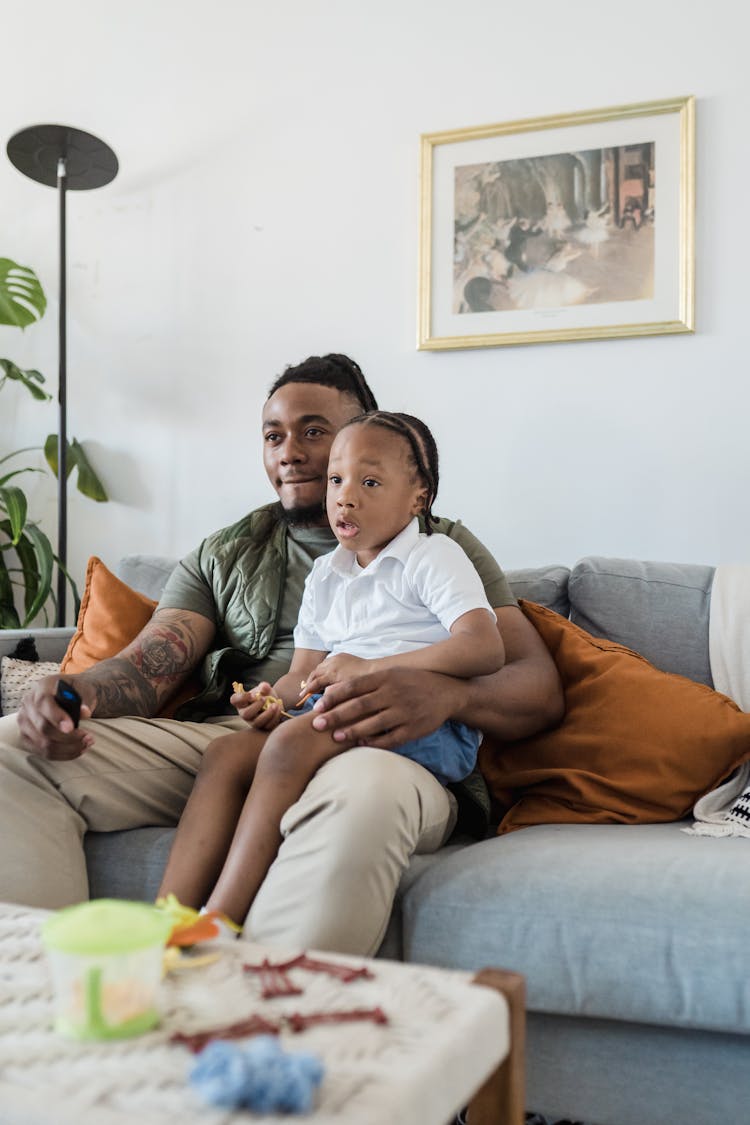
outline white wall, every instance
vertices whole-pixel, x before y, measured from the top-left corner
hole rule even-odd
[[[462,516],[507,566],[573,562],[585,552],[710,563],[745,560],[750,552],[748,488],[747,214],[749,87],[745,42],[749,20],[735,0],[654,3],[641,19],[593,0],[512,5],[490,0],[463,6],[444,0],[273,0],[68,1],[42,0],[32,8],[16,5],[3,11],[1,143],[25,125],[59,121],[99,134],[116,149],[122,170],[111,186],[69,196],[69,432],[84,440],[114,499],[98,507],[71,491],[69,555],[79,580],[92,552],[112,565],[129,550],[176,554],[270,496],[260,468],[258,414],[269,382],[287,363],[324,350],[348,351],[363,365],[383,405],[419,412],[433,425],[442,453],[441,513]],[[435,353],[416,351],[419,136],[422,132],[691,94],[697,96],[697,334]],[[23,334],[0,327],[0,354],[43,370],[56,388],[56,193],[21,176],[2,154],[0,158],[0,253],[37,268],[51,301],[46,320]],[[55,408],[35,406],[7,387],[0,398],[0,451],[35,441],[55,426]],[[55,489],[48,480],[37,499],[55,533]]]

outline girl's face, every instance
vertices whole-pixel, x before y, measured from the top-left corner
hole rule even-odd
[[[366,567],[379,553],[425,506],[427,491],[414,466],[407,439],[376,424],[364,425],[355,424],[342,430],[333,441],[328,466],[327,510],[330,525],[341,545],[355,553],[359,566]]]

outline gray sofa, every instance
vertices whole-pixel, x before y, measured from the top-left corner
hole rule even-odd
[[[696,837],[682,833],[680,823],[638,825],[544,825],[476,842],[456,837],[436,855],[415,857],[403,879],[381,955],[463,969],[494,965],[524,973],[528,990],[527,1106],[552,1118],[569,1118],[604,1125],[713,1125],[747,1118],[750,1104],[750,977],[746,952],[750,945],[750,840]],[[708,654],[708,621],[713,568],[588,557],[573,566],[508,572],[515,594],[554,608],[590,632],[632,647],[661,668],[712,686]],[[153,897],[173,831],[148,828],[106,835],[90,834],[86,841],[92,896]],[[134,555],[121,562],[120,577],[156,598],[172,564],[166,560]],[[40,656],[53,660],[64,648],[68,634],[50,631],[40,639]],[[0,652],[9,650],[13,638],[0,634]]]

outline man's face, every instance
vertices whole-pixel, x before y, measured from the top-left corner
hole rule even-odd
[[[326,490],[328,457],[334,437],[345,422],[361,412],[361,407],[349,396],[336,389],[319,384],[289,383],[282,387],[265,403],[262,414],[263,458],[266,472],[290,523],[310,526],[327,524],[324,505]]]

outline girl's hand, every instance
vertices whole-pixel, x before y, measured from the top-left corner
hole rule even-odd
[[[363,673],[368,670],[372,670],[376,662],[344,653],[328,657],[319,664],[308,677],[302,690],[302,695],[323,693],[327,686]]]
[[[235,687],[243,690],[236,690],[230,698],[230,702],[237,710],[239,716],[254,729],[266,732],[273,730],[280,722],[282,715],[282,704],[278,701],[271,702],[275,700],[270,683],[263,682],[247,692],[242,685],[236,684]]]

